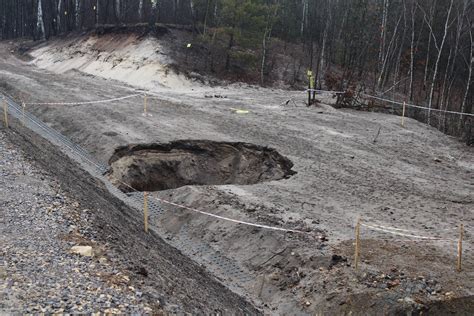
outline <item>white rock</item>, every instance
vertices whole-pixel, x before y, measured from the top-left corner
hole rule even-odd
[[[71,252],[77,254],[84,256],[91,257],[92,255],[92,247],[90,246],[74,246],[71,248]]]

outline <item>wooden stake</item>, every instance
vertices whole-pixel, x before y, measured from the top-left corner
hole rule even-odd
[[[258,293],[258,298],[261,298],[262,295],[265,282],[265,276],[264,273],[261,277],[261,282]]]
[[[458,248],[457,267],[457,271],[460,272],[462,271],[462,244],[464,232],[464,228],[462,223],[460,226],[460,232],[458,244]]]
[[[5,127],[8,129],[9,128],[8,117],[7,102],[4,96],[3,100],[4,116]]]
[[[312,90],[308,89],[308,107],[311,106],[311,91]]]
[[[22,121],[24,127],[25,125],[25,110],[26,106],[24,102],[22,102]]]
[[[359,266],[360,252],[360,220],[359,218],[355,228],[355,253],[354,257],[355,269],[357,270]]]
[[[147,196],[148,196],[147,192],[144,192],[144,229],[147,234],[148,232],[148,200]]]
[[[147,116],[147,96],[145,93],[144,100],[144,116]]]
[[[403,105],[402,116],[401,121],[401,125],[402,127],[406,126],[404,124],[405,118],[406,106],[406,102],[404,102]]]
[[[311,95],[312,85],[311,85],[313,73],[311,70],[309,70],[307,71],[308,81],[308,107],[311,106]]]

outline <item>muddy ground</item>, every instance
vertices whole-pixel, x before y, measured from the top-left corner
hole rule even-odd
[[[200,263],[223,284],[267,313],[351,312],[356,313],[385,311],[389,313],[428,310],[441,314],[450,311],[469,314],[473,311],[474,278],[473,237],[474,211],[474,150],[428,126],[413,120],[406,120],[406,127],[401,129],[399,117],[383,114],[334,109],[329,104],[333,98],[320,95],[321,105],[309,108],[303,106],[304,95],[300,93],[238,85],[210,87],[189,80],[184,88],[151,84],[142,85],[138,77],[134,86],[112,78],[105,68],[101,72],[87,68],[71,71],[68,59],[76,64],[74,53],[82,47],[67,47],[62,40],[41,48],[42,57],[55,64],[29,61],[15,57],[15,43],[0,43],[0,88],[26,103],[88,101],[119,97],[132,93],[138,88],[148,88],[155,97],[147,99],[147,116],[143,112],[144,99],[140,97],[109,103],[85,105],[27,105],[27,109],[89,151],[99,160],[107,162],[119,146],[144,143],[163,143],[189,139],[249,143],[272,148],[292,161],[295,174],[285,179],[249,185],[217,185],[189,186],[153,193],[157,197],[211,213],[244,221],[312,232],[308,234],[284,233],[235,224],[167,205],[161,205],[167,212],[152,219],[153,230],[176,245],[194,243],[208,247],[205,255],[191,246],[180,251]],[[356,273],[352,263],[355,220],[359,218],[365,223],[394,227],[422,236],[456,239],[460,222],[466,225],[463,272],[455,273],[456,247],[455,241],[435,241],[417,240],[362,228],[362,266]],[[249,278],[234,277],[205,257],[214,251],[242,270]],[[102,56],[101,67],[116,67]],[[113,55],[115,51],[104,46],[100,54]],[[115,38],[124,43],[139,40]],[[291,97],[296,101],[282,106]]]

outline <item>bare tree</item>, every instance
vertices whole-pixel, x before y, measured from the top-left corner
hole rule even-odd
[[[140,0],[139,2],[139,6],[138,13],[140,22],[143,21],[143,0]]]
[[[450,0],[450,3],[445,22],[444,29],[443,37],[440,45],[438,45],[435,35],[432,28],[431,24],[429,24],[429,28],[432,36],[433,36],[434,42],[438,52],[432,79],[428,107],[428,115],[427,122],[430,126],[431,122],[431,111],[433,103],[433,98],[436,81],[438,74],[439,63],[441,58],[448,31],[450,18],[454,0]]]
[[[409,93],[409,100],[413,102],[413,92],[414,74],[415,66],[414,68],[415,54],[415,47],[416,17],[417,8],[416,1],[418,0],[413,0],[411,9],[412,13],[411,18],[411,32],[410,53],[410,68],[409,72],[410,76]]]
[[[426,89],[427,85],[429,66],[431,45],[432,37],[432,32],[431,28],[430,28],[430,32],[428,36],[428,43],[426,53],[425,67],[423,83],[423,88]],[[430,13],[428,22],[426,12],[423,11],[424,15],[424,19],[427,25],[430,27],[433,20],[435,12],[437,1],[435,0],[432,6],[430,8]],[[418,2],[417,4],[420,8],[422,7],[418,5]]]
[[[265,71],[267,51],[267,43],[271,38],[273,28],[278,11],[279,0],[276,0],[273,6],[268,7],[267,19],[265,27],[265,30],[263,34],[262,47],[262,56],[260,74],[260,79],[262,86],[265,82]]]
[[[96,9],[95,20],[96,25],[98,25],[100,22],[100,0],[96,0],[96,6],[95,4]]]
[[[61,22],[62,10],[62,6],[63,0],[58,0],[57,9],[57,32],[60,33],[61,31]]]
[[[40,34],[41,34],[40,37],[44,40],[46,37],[44,22],[43,17],[42,0],[38,0],[37,17],[37,29]]]
[[[466,87],[462,103],[460,112],[465,114],[468,96],[472,82],[472,76],[474,65],[474,46],[473,29],[474,23],[468,19],[469,30],[470,46],[470,61],[466,64],[468,64],[469,71],[468,78],[466,82]],[[461,129],[464,121],[466,117],[461,116],[460,118],[459,125],[459,129]]]
[[[379,59],[379,73],[382,73],[383,71],[384,58],[385,50],[386,35],[387,23],[388,16],[389,0],[383,0],[382,9],[382,20],[380,28],[380,38]]]
[[[80,29],[81,27],[81,21],[80,23],[81,15],[81,0],[75,0],[75,24],[77,29]]]

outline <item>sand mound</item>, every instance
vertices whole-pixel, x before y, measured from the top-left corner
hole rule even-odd
[[[33,58],[32,65],[58,73],[62,73],[72,70],[76,70],[93,75],[124,82],[139,87],[152,90],[159,88],[182,89],[189,89],[193,87],[199,87],[198,83],[188,79],[183,74],[177,74],[172,68],[173,60],[169,57],[173,54],[157,39],[152,37],[140,38],[134,34],[108,34],[103,36],[89,35],[81,38],[54,40],[35,50],[30,53]]]

